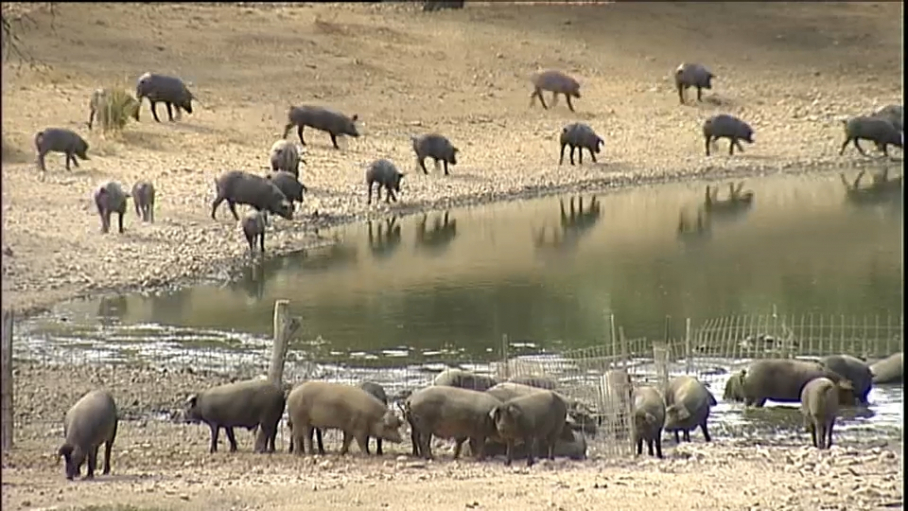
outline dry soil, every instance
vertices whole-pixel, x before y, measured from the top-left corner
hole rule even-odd
[[[423,14],[415,4],[269,4],[58,4],[53,15],[38,4],[14,5],[30,15],[18,42],[39,66],[16,68],[16,57],[2,68],[3,307],[31,312],[64,299],[114,289],[162,286],[214,273],[225,274],[244,262],[246,245],[227,210],[209,219],[214,177],[228,168],[264,172],[270,145],[280,136],[290,104],[317,103],[360,115],[362,136],[333,149],[326,134],[307,131],[305,181],[312,191],[294,221],[276,220],[266,246],[271,256],[326,241],[316,230],[345,221],[543,194],[665,180],[825,169],[866,162],[851,149],[839,157],[840,119],[901,101],[902,11],[901,3],[623,3],[603,5],[468,5],[465,10]],[[711,509],[878,509],[902,506],[901,447],[846,446],[822,453],[799,446],[763,446],[728,440],[671,449],[667,460],[603,460],[545,463],[531,469],[468,461],[415,462],[405,457],[296,459],[287,455],[207,454],[205,427],[125,421],[115,450],[114,473],[93,483],[66,483],[54,452],[61,439],[60,416],[93,379],[71,371],[21,367],[16,378],[18,419],[22,421],[16,450],[3,456],[3,506],[18,509],[116,503],[172,509]],[[141,119],[116,136],[87,131],[89,92],[102,85],[133,89],[136,77],[147,71],[177,74],[190,82],[199,101],[195,112],[175,122],[154,123],[145,103]],[[102,234],[89,196],[100,180],[118,179],[128,186],[140,178],[153,180],[159,191],[156,224],[143,224],[130,212],[125,234]],[[757,141],[742,154],[704,157],[700,127],[705,118],[721,111],[738,115],[755,127]],[[50,155],[45,176],[35,169],[32,137],[49,125],[74,128],[89,140],[91,160],[67,173],[61,155]],[[577,76],[583,93],[572,114],[562,101],[546,110],[529,104],[531,72],[556,67]],[[433,131],[445,133],[462,151],[450,177],[416,171],[408,136]],[[558,165],[558,132],[574,120],[590,123],[607,141],[598,164]],[[379,157],[390,157],[407,173],[399,203],[365,205],[364,166]],[[680,105],[668,76],[684,60],[703,62],[718,76],[703,103]],[[173,404],[176,395],[214,380],[198,375],[164,387],[174,377],[127,373],[140,395],[159,394],[162,409]],[[123,396],[120,405],[130,410],[140,397]]]

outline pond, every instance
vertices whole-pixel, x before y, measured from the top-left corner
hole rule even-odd
[[[745,182],[739,198],[752,191],[752,202],[721,203],[731,193],[730,182],[669,184],[570,197],[549,198],[446,211],[341,227],[323,235],[336,241],[328,247],[249,264],[237,281],[205,284],[165,294],[121,296],[66,304],[17,326],[26,343],[18,343],[17,357],[58,355],[71,351],[90,352],[96,360],[141,357],[178,362],[191,359],[189,347],[261,366],[272,327],[272,312],[275,299],[290,299],[292,312],[303,318],[303,338],[293,346],[294,357],[322,363],[319,376],[330,376],[332,362],[361,360],[366,367],[399,367],[379,379],[393,386],[426,378],[406,376],[450,362],[485,364],[499,358],[502,333],[508,335],[512,355],[530,356],[601,345],[612,340],[610,317],[631,338],[682,338],[687,317],[696,325],[713,318],[759,314],[809,314],[872,318],[899,316],[903,306],[901,185],[873,193],[847,193],[839,175],[827,174],[764,177]],[[901,432],[901,389],[874,389],[876,416]],[[718,187],[717,200],[704,209],[706,184]],[[743,416],[740,408],[720,409],[731,425]],[[725,381],[720,378],[712,384],[718,396]],[[717,361],[722,373],[734,363]]]

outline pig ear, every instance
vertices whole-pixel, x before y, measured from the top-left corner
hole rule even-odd
[[[67,443],[64,443],[59,449],[57,455],[68,459],[71,455],[74,447]]]
[[[358,120],[358,114],[354,114],[351,118],[352,121],[355,122]]]
[[[490,411],[489,415],[491,419],[495,422],[497,422],[498,416],[500,411],[498,406],[496,406]]]
[[[197,401],[198,395],[196,394],[192,394],[194,395],[189,396],[186,401],[185,404],[189,405],[189,406],[193,407],[197,405]]]
[[[406,174],[404,173],[399,173],[399,178],[402,179]]]

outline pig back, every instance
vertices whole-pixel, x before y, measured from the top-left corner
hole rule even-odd
[[[646,413],[651,415],[654,421],[652,422],[647,422],[647,430],[639,432],[654,435],[661,429],[664,424],[665,416],[665,407],[662,396],[654,387],[648,386],[643,386],[633,389],[633,408],[635,419],[633,423],[635,430],[639,421]]]
[[[336,428],[344,430],[363,427],[367,430],[371,424],[381,421],[388,408],[378,399],[363,389],[349,385],[319,381],[308,381],[293,389],[288,397],[288,412],[294,425],[308,425],[319,428]]]
[[[888,357],[873,364],[870,369],[873,376],[873,383],[879,384],[896,383],[901,383],[903,380],[903,352],[898,352]]]
[[[543,389],[519,383],[509,381],[497,384],[485,391],[500,401],[505,402],[515,398],[538,392],[545,389]]]
[[[512,399],[502,404],[500,408],[516,409],[518,419],[508,429],[520,436],[531,436],[537,438],[543,438],[552,435],[560,434],[565,426],[567,418],[567,404],[564,399],[554,392],[546,390],[541,391]],[[508,434],[499,427],[499,433]]]
[[[849,355],[831,355],[822,358],[821,362],[825,367],[848,380],[851,381],[855,395],[861,403],[867,403],[867,397],[872,387],[873,375],[868,365],[861,360]]]
[[[116,404],[111,394],[107,390],[99,389],[88,393],[78,400],[66,413],[64,417],[64,434],[68,445],[83,447],[84,451],[107,441],[112,441],[115,434],[118,419]]]
[[[486,392],[447,386],[430,386],[413,393],[407,400],[410,420],[421,430],[442,438],[452,438],[468,436],[488,435],[495,430],[490,415],[492,410],[502,402]]]
[[[767,359],[754,362],[746,372],[743,383],[743,390],[747,398],[756,399],[764,398],[782,402],[796,402],[800,400],[801,391],[806,383],[817,377],[826,376],[836,382],[841,380],[840,376],[835,375],[817,362],[800,360],[778,359]]]
[[[552,378],[546,376],[536,375],[532,375],[528,376],[524,375],[525,376],[516,376],[509,378],[508,382],[549,390],[555,390],[557,387],[557,382]]]
[[[837,415],[839,403],[837,386],[830,379],[823,377],[818,377],[806,383],[800,395],[802,413],[806,416],[814,417],[827,420]]]
[[[448,386],[479,391],[485,391],[498,383],[495,379],[489,376],[481,375],[458,369],[448,369],[441,372],[433,381],[433,385],[438,386]]]
[[[230,427],[244,427],[251,428],[263,423],[267,424],[279,420],[284,411],[284,395],[282,390],[266,379],[254,379],[226,384],[209,389],[198,395],[196,404],[204,421]]]

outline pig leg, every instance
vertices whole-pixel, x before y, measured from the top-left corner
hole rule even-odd
[[[216,211],[219,206],[225,199],[224,197],[219,194],[213,202],[212,205],[211,218],[216,220]]]
[[[66,152],[65,159],[65,167],[67,171],[70,171],[71,169],[69,154],[67,153]]]
[[[590,156],[594,163],[598,163],[594,152],[590,147],[588,150],[590,154]]]
[[[369,454],[368,443],[368,435],[363,435],[358,434],[355,437],[359,448],[361,452],[368,455]]]
[[[424,162],[425,158],[423,157],[417,160],[420,167],[423,170],[424,174],[428,175],[428,172]]]
[[[300,138],[301,145],[306,146],[305,142],[303,138],[303,133],[304,127],[303,125],[299,125],[297,130],[298,136],[299,140]]]
[[[853,141],[853,144],[858,151],[859,151],[861,155],[866,157],[867,155],[860,145],[859,144],[859,139],[855,138]]]
[[[706,442],[710,442],[711,438],[708,431],[707,423],[704,419],[704,423],[700,424],[700,428],[704,436]]]
[[[564,151],[566,146],[566,144],[562,144],[561,146],[559,162],[559,166],[563,164],[564,155]]]
[[[571,112],[574,112],[575,110],[572,103],[571,96],[566,94],[565,93],[566,100],[569,108]]]
[[[217,447],[219,435],[219,426],[214,424],[210,425],[211,433],[210,453],[214,453],[217,452]]]
[[[530,437],[524,437],[524,444],[527,449],[527,467],[532,466],[535,462],[536,449],[535,440]]]
[[[642,454],[643,440],[642,438],[637,438],[636,443],[636,453],[638,456]]]
[[[124,213],[119,211],[118,216],[118,226],[119,232],[121,235],[124,231],[123,223],[124,217]]]
[[[109,233],[110,223],[110,211],[105,209],[102,214],[102,233]]]
[[[376,438],[376,455],[381,456],[383,455],[382,444],[382,440],[379,436],[379,438]]]
[[[155,101],[151,101],[150,99],[151,110],[155,121],[160,123],[162,121],[160,121],[156,112],[156,108],[157,102]]]
[[[807,425],[807,429],[811,436],[811,440],[812,444],[815,448],[819,448],[817,438],[817,432],[815,426],[812,424]]]
[[[544,100],[543,94],[541,89],[537,88],[535,91],[535,93],[544,109],[548,108]]]
[[[112,439],[105,442],[105,446],[104,461],[105,461],[103,471],[103,475],[108,475],[111,470],[111,453],[113,441]]]
[[[678,84],[677,87],[680,102],[683,106],[684,102],[684,87],[680,84]]]
[[[433,459],[433,455],[431,451],[431,440],[432,436],[431,433],[426,433],[424,434],[420,434],[420,449],[421,453],[425,459]]]
[[[654,442],[652,439],[648,439],[647,442],[647,447],[648,453],[650,456],[654,456]]]
[[[742,144],[741,144],[739,139],[734,139],[734,143],[736,147],[739,152],[744,152],[744,149]]]
[[[699,86],[697,86],[697,100],[698,102],[702,102],[702,88]]]
[[[94,116],[95,118],[95,111],[93,107],[91,110],[90,108],[90,114],[88,122],[88,126],[89,130],[92,130]]]
[[[337,142],[336,135],[333,133],[329,133],[333,146],[336,149],[340,149],[338,144]]]
[[[323,441],[322,430],[317,428],[313,428],[314,432],[317,441],[318,453],[324,456],[325,452],[323,445]],[[312,434],[310,432],[310,440]]]
[[[168,117],[170,122],[174,121],[172,109],[172,106],[170,102],[165,102],[165,105],[167,109]]]
[[[832,436],[835,422],[834,418],[833,420],[828,423],[827,430],[827,439],[826,444],[827,450],[829,447],[830,449],[833,444]]]
[[[41,171],[46,171],[45,160],[45,154],[41,153],[39,153],[38,158],[38,166]]]
[[[226,435],[230,444],[230,452],[237,452],[237,445],[235,437],[233,427],[224,427]]]
[[[449,175],[449,171],[448,166],[449,164],[447,160],[444,160],[443,163],[444,170],[444,174],[447,176]]]
[[[574,155],[575,153],[575,146],[571,145],[570,148],[570,163],[572,166],[575,165]]]
[[[229,199],[227,199],[227,201],[229,209],[234,217],[236,221],[239,221],[239,217],[237,211],[236,212],[235,202]]]
[[[261,253],[264,254],[265,248],[264,249],[265,241],[265,235],[266,234],[262,233],[259,235],[259,239],[260,249]]]
[[[463,438],[459,438],[455,439],[455,449],[453,457],[453,459],[458,459],[461,453],[462,447],[464,443],[467,439],[466,437],[461,437]]]
[[[706,157],[710,156],[710,154],[711,136],[706,136],[705,139]]]
[[[93,479],[95,470],[97,465],[97,456],[98,446],[95,446],[91,448],[90,447],[87,458],[87,472],[83,479]]]
[[[683,430],[683,435],[684,441],[689,442],[691,442],[690,433],[689,431],[685,430],[684,432]]]
[[[840,151],[840,156],[843,155],[844,152],[849,142],[853,142],[851,138],[846,138],[846,139],[842,145]]]
[[[579,146],[577,147],[579,159],[579,162],[582,166],[583,154],[583,147]]]
[[[510,466],[513,460],[514,448],[514,439],[507,439],[506,456],[506,460],[505,465]]]
[[[411,423],[411,434],[412,452],[412,456],[416,457],[420,457],[420,448],[421,442],[419,434],[417,432],[415,427]]]
[[[346,455],[349,449],[349,447],[353,440],[353,435],[346,431],[344,431],[343,434],[342,446],[339,452],[340,455]]]
[[[657,458],[663,459],[662,449],[662,446],[661,435],[657,435],[654,441],[656,454]]]
[[[134,201],[134,205],[136,213],[137,217],[138,216],[144,221],[146,217],[144,210],[145,209],[140,207],[139,201]]]

